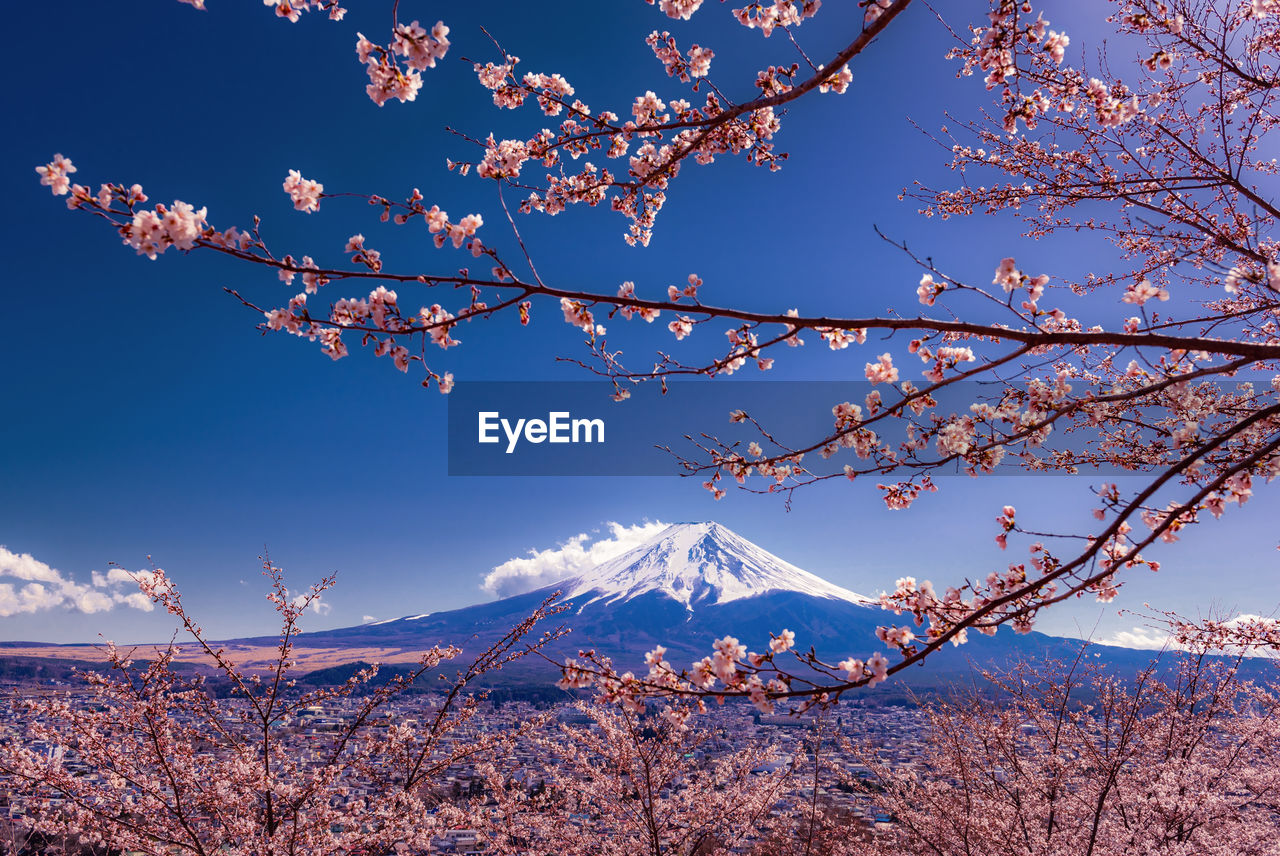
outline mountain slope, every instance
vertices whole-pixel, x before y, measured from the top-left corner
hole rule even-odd
[[[885,650],[875,637],[876,626],[902,620],[880,609],[877,602],[824,580],[785,561],[717,523],[677,523],[636,548],[583,573],[535,591],[459,609],[436,611],[429,601],[405,605],[418,611],[405,617],[373,624],[300,634],[297,644],[328,665],[365,659],[404,663],[435,643],[454,644],[464,648],[463,659],[474,657],[527,617],[545,598],[558,591],[570,607],[535,631],[535,635],[562,624],[573,631],[544,648],[545,657],[529,656],[489,677],[491,683],[553,686],[560,662],[584,649],[594,649],[624,669],[642,670],[644,654],[658,644],[667,647],[667,660],[684,667],[710,653],[715,639],[736,635],[749,650],[764,651],[773,632],[792,630],[801,651],[813,647],[828,663]],[[909,670],[874,692],[876,699],[900,698],[908,689],[928,689],[972,680],[974,667],[1006,667],[1017,660],[1076,659],[1081,641],[1003,631],[990,638],[972,633],[969,645],[937,651],[923,668]],[[1096,645],[1088,652],[1118,675],[1131,675],[1151,661],[1152,652]],[[279,640],[273,637],[227,641],[233,649],[273,651]]]
[[[646,543],[579,576],[556,584],[564,590],[566,599],[588,605],[602,600],[607,604],[630,600],[647,592],[658,592],[684,605],[690,612],[697,605],[718,605],[771,592],[786,591],[861,604],[873,603],[871,599],[830,583],[783,560],[715,522],[673,524]]]
[[[558,590],[570,608],[558,618],[573,630],[568,640],[554,647],[558,654],[575,653],[579,648],[594,647],[623,659],[642,655],[645,647],[664,643],[674,654],[703,655],[715,638],[729,634],[760,636],[759,645],[767,644],[769,630],[791,629],[809,645],[868,638],[883,615],[872,599],[828,582],[785,561],[716,522],[674,524],[645,543],[582,574],[532,592],[457,610],[426,613],[369,625],[303,635],[305,644],[368,644],[421,646],[440,641],[459,642],[475,635],[477,642],[489,641],[530,613],[542,600]]]
[[[549,659],[529,657],[501,672],[501,682],[532,682],[546,685],[555,679],[557,663],[585,648],[611,657],[621,668],[642,669],[644,654],[660,643],[668,649],[667,660],[681,666],[707,655],[715,639],[735,635],[752,650],[764,650],[772,633],[792,629],[802,650],[812,646],[831,663],[850,655],[861,657],[885,648],[874,636],[877,625],[894,623],[896,617],[881,610],[877,602],[824,580],[782,560],[716,522],[674,524],[644,544],[582,574],[535,591],[461,609],[420,614],[381,623],[302,635],[300,645],[342,647],[379,646],[417,650],[438,642],[461,645],[468,654],[477,654],[525,617],[546,597],[559,590],[571,607],[552,621],[569,626],[573,632],[544,649]],[[1017,660],[1072,659],[1079,654],[1081,642],[1033,633],[1022,635],[1002,631],[993,637],[976,636],[969,644],[936,652],[925,668],[909,670],[894,681],[889,695],[900,695],[905,687],[927,689],[971,680],[974,667],[1004,667]],[[1150,661],[1152,652],[1095,645],[1091,652],[1119,674],[1132,674]]]

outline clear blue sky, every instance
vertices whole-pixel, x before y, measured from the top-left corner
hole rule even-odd
[[[149,554],[176,579],[212,633],[226,637],[271,631],[255,560],[265,545],[299,585],[336,569],[340,583],[316,628],[464,605],[480,599],[483,573],[504,560],[616,521],[716,519],[803,568],[858,591],[877,592],[905,573],[941,581],[983,574],[1009,560],[992,546],[993,518],[1005,501],[1040,528],[1089,527],[1087,481],[1064,478],[947,479],[942,492],[907,513],[886,512],[874,487],[831,484],[799,494],[789,514],[773,499],[734,494],[717,504],[691,481],[674,478],[450,478],[445,475],[445,400],[360,350],[338,364],[290,336],[259,336],[253,316],[220,290],[231,285],[270,302],[291,294],[258,271],[199,254],[148,262],[120,245],[118,237],[39,188],[33,168],[59,151],[75,160],[80,182],[140,181],[155,202],[178,198],[207,207],[215,226],[246,225],[257,212],[273,245],[283,251],[333,253],[350,233],[363,232],[394,269],[456,263],[429,249],[423,230],[382,227],[364,206],[327,199],[317,215],[294,213],[279,185],[290,168],[338,189],[402,196],[414,185],[453,214],[481,212],[487,241],[511,251],[491,184],[445,172],[443,161],[475,154],[443,125],[476,135],[528,134],[534,115],[498,113],[461,58],[494,59],[482,23],[531,71],[562,72],[590,105],[624,112],[634,95],[652,87],[668,98],[680,95],[642,41],[652,28],[715,48],[714,76],[744,97],[745,70],[791,59],[786,43],[730,24],[727,7],[711,2],[689,23],[673,22],[638,0],[573,5],[400,3],[402,20],[446,18],[454,45],[442,67],[427,73],[418,101],[379,108],[367,99],[353,49],[357,30],[382,39],[390,23],[390,3],[363,3],[338,25],[313,15],[291,26],[257,3],[210,0],[205,13],[169,0],[140,4],[68,3],[60,7],[54,45],[47,8],[22,3],[8,12],[15,38],[7,51],[6,111],[16,128],[0,140],[8,254],[0,358],[0,543],[84,582],[112,561],[138,569]],[[653,293],[695,271],[705,278],[704,300],[829,313],[914,312],[917,273],[871,231],[873,223],[958,274],[981,279],[1008,253],[1029,270],[1071,275],[1106,262],[1107,246],[1088,238],[1031,244],[1006,220],[926,221],[896,195],[913,180],[947,183],[946,154],[908,122],[931,129],[986,102],[982,87],[942,59],[948,38],[924,6],[916,6],[856,63],[850,94],[806,99],[785,118],[779,145],[793,157],[777,175],[729,161],[681,175],[647,251],[624,246],[622,219],[601,209],[521,222],[542,274],[552,279],[610,291],[626,278]],[[1104,614],[1103,632],[1134,625],[1114,609],[1152,604],[1192,612],[1215,604],[1268,614],[1278,602],[1275,499],[1262,490],[1245,509],[1184,538],[1159,575],[1139,574],[1109,610],[1087,603],[1046,618],[1041,629],[1071,634]],[[434,365],[466,380],[583,379],[556,355],[581,355],[580,336],[547,304],[526,332],[509,319],[457,332],[465,344]],[[89,616],[65,609],[0,618],[0,639],[125,641],[168,637],[167,618],[119,607]],[[773,379],[860,378],[869,350],[830,351],[812,346],[779,360]],[[795,34],[815,58],[830,55],[847,40],[853,3],[830,2],[816,21]],[[1096,5],[1056,3],[1046,17],[1073,30],[1073,47],[1089,43],[1101,14]],[[657,341],[636,337],[633,354]]]

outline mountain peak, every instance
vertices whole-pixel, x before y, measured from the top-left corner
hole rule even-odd
[[[683,521],[674,523],[669,526],[648,543],[664,537],[672,537],[678,534],[683,533],[696,537],[726,533],[733,535],[732,531],[714,521]]]
[[[655,591],[679,602],[691,611],[697,605],[719,604],[766,593],[792,591],[818,597],[842,600],[859,604],[875,603],[871,599],[830,583],[781,559],[715,521],[676,522],[642,545],[562,584],[568,599],[576,599],[584,605],[600,600],[610,603],[628,600]]]

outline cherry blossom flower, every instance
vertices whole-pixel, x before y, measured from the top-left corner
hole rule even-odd
[[[1155,286],[1148,280],[1144,278],[1129,286],[1122,298],[1123,302],[1140,306],[1152,299],[1157,299],[1161,301],[1168,301],[1170,296],[1166,289]]]
[[[69,174],[76,172],[76,168],[68,158],[64,158],[61,154],[55,154],[52,161],[45,165],[36,167],[36,171],[40,176],[40,184],[49,187],[54,195],[66,195],[70,187]]]
[[[323,194],[323,184],[303,178],[298,170],[290,170],[283,186],[284,191],[289,194],[296,210],[312,213],[318,210],[319,202]]]
[[[892,358],[889,353],[881,354],[876,363],[867,363],[865,371],[866,377],[872,384],[884,382],[894,382],[899,378],[898,370],[892,365]]]

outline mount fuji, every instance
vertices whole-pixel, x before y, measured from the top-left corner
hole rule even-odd
[[[304,680],[322,684],[344,679],[365,660],[378,660],[395,669],[416,660],[420,651],[436,643],[459,645],[466,661],[502,638],[554,592],[567,607],[534,633],[564,625],[572,631],[543,648],[544,657],[527,656],[486,677],[486,683],[544,697],[559,694],[553,688],[562,660],[588,648],[610,657],[620,669],[642,670],[644,654],[660,644],[667,648],[666,658],[675,665],[688,665],[709,653],[715,640],[731,634],[752,650],[764,650],[772,634],[791,629],[801,650],[813,647],[828,663],[887,649],[874,637],[877,626],[903,620],[879,608],[878,601],[828,582],[787,562],[716,522],[676,523],[630,551],[543,588],[459,609],[421,612],[385,622],[299,634],[298,649],[315,670]],[[975,668],[1005,668],[1017,661],[1073,660],[1081,655],[1081,640],[1001,631],[991,638],[972,634],[968,645],[936,651],[924,668],[908,670],[866,696],[875,704],[906,701],[912,692],[942,689],[974,680]],[[1116,676],[1133,675],[1152,661],[1152,651],[1096,645],[1087,652]],[[265,637],[225,642],[245,657],[272,656],[279,639]],[[34,646],[14,668],[51,668],[49,649],[65,646]],[[67,645],[54,659],[70,657],[81,648]],[[432,603],[414,604],[431,611]]]
[[[545,598],[558,590],[569,608],[555,619],[573,631],[545,650],[553,661],[576,655],[580,649],[592,649],[609,656],[622,668],[642,668],[644,653],[661,643],[672,663],[689,663],[708,654],[715,639],[732,634],[753,650],[762,650],[773,633],[791,629],[801,647],[813,646],[828,661],[885,649],[874,636],[877,625],[894,623],[896,617],[880,609],[878,601],[826,581],[783,560],[716,522],[675,523],[643,544],[580,574],[529,592],[466,608],[413,615],[376,624],[303,634],[298,643],[338,648],[376,646],[382,649],[418,650],[433,643],[454,643],[477,652],[530,613]],[[1032,634],[1002,633],[935,654],[926,669],[913,670],[905,683],[917,688],[953,683],[971,676],[973,666],[1004,665],[1017,658],[1075,657],[1080,641]],[[542,658],[527,658],[502,672],[505,681],[548,681],[556,667]],[[1108,647],[1108,660],[1124,667],[1146,664],[1150,653]]]
[[[803,644],[846,653],[875,643],[874,628],[887,619],[874,600],[826,581],[783,560],[716,522],[673,524],[643,544],[581,574],[529,592],[460,609],[412,615],[380,623],[303,634],[299,644],[341,647],[369,646],[418,648],[442,641],[462,645],[473,636],[479,645],[493,640],[523,618],[545,598],[558,591],[569,608],[555,619],[573,631],[547,651],[553,657],[574,656],[579,649],[594,648],[621,663],[642,663],[643,654],[659,643],[667,647],[671,656],[693,659],[703,656],[716,638],[732,634],[758,646],[767,645],[769,633],[791,628]]]
[[[644,544],[581,575],[554,584],[563,590],[567,601],[582,603],[579,612],[597,603],[609,606],[655,592],[679,603],[691,614],[696,607],[708,607],[773,593],[794,592],[813,597],[845,601],[860,605],[876,604],[874,600],[832,584],[773,555],[716,522],[674,524]]]

